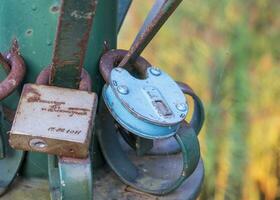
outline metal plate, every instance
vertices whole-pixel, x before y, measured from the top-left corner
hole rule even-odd
[[[26,84],[24,87],[10,134],[10,145],[15,148],[30,151],[34,151],[45,152],[51,154],[75,157],[86,157],[88,153],[88,148],[90,140],[97,103],[97,96],[93,93],[83,91],[47,86],[30,84]]]
[[[111,73],[110,81],[110,85],[118,98],[125,107],[134,115],[138,118],[150,122],[161,125],[167,126],[177,124],[181,122],[185,117],[188,111],[188,106],[185,98],[183,93],[174,80],[161,70],[153,67],[149,67],[147,71],[146,79],[141,80],[131,76],[129,72],[124,69],[120,68],[114,68]]]

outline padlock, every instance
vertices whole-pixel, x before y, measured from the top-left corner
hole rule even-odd
[[[131,133],[122,127],[118,125],[118,130],[125,140],[132,148],[138,152],[140,151],[140,155],[146,154],[151,155],[166,155],[166,153],[171,154],[179,153],[181,149],[177,142],[173,139],[167,138],[168,139],[158,140],[154,140],[154,141],[147,139],[140,138],[132,133]],[[192,97],[194,106],[192,116],[190,120],[189,124],[194,130],[197,135],[198,135],[202,127],[204,120],[204,110],[203,105],[200,99],[189,85],[185,83],[176,81],[179,87],[180,87],[184,94],[188,95]]]
[[[62,156],[82,158],[87,157],[89,148],[97,104],[97,95],[91,92],[43,85],[31,84],[26,84],[23,89],[14,120],[10,133],[9,143],[13,148],[28,151],[35,151]],[[48,80],[50,70],[48,69],[42,73],[42,76],[37,78],[37,83],[45,84]],[[82,80],[80,84],[80,88],[85,87],[85,81]]]
[[[103,56],[100,63],[100,71],[104,79],[107,83],[103,89],[103,98],[109,110],[117,122],[127,130],[141,137],[149,139],[160,139],[170,137],[174,135],[180,126],[181,123],[185,118],[188,111],[188,105],[183,93],[177,83],[163,71],[150,65],[145,59],[140,57],[135,63],[135,69],[145,78],[139,79],[134,77],[125,69],[117,67],[114,64],[118,63],[121,59],[122,55],[125,55],[125,51],[117,50],[112,50]]]
[[[144,78],[140,79],[133,77],[124,69],[118,68],[114,68],[127,52],[123,50],[111,50],[102,56],[100,63],[100,71],[107,83],[103,89],[103,101],[100,105],[100,121],[98,126],[100,129],[97,133],[103,154],[108,164],[124,183],[141,191],[157,195],[163,195],[169,193],[179,187],[194,171],[197,167],[200,159],[200,148],[197,136],[194,130],[184,119],[188,110],[185,98],[179,86],[165,73],[156,69],[149,67],[150,65],[144,58],[138,57],[135,61],[134,65],[129,67],[136,70]],[[173,180],[165,180],[149,173],[145,173],[145,169],[141,169],[131,161],[123,149],[120,140],[119,135],[112,131],[112,117],[124,128],[141,138],[156,139],[160,139],[173,137],[182,153],[182,167],[178,177]],[[152,110],[150,113],[144,110],[144,115],[140,110],[148,108]],[[132,100],[139,100],[136,105],[140,108],[135,108]],[[160,102],[159,109],[156,101]],[[124,99],[126,95],[129,100]],[[170,89],[171,85],[175,87]],[[171,90],[166,92],[167,88]],[[131,92],[131,96],[127,95]]]

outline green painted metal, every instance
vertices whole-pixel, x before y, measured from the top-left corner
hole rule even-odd
[[[0,6],[0,51],[4,52],[8,50],[13,39],[17,38],[20,47],[20,51],[27,65],[27,74],[25,82],[34,82],[40,71],[51,64],[51,59],[57,24],[61,0],[2,0]],[[93,29],[91,32],[85,59],[84,66],[90,74],[92,79],[94,91],[100,91],[102,87],[103,83],[102,79],[99,75],[98,64],[100,57],[104,51],[104,40],[112,48],[116,48],[117,28],[116,24],[117,8],[117,1],[113,0],[103,0],[98,2],[96,16],[95,16]],[[25,159],[24,166],[20,172],[27,177],[48,177],[47,160],[47,155],[40,153],[28,153]],[[95,167],[101,166],[103,162],[98,145],[93,145]],[[16,108],[17,102],[12,102],[7,99],[4,104],[13,109]],[[97,141],[93,136],[93,144]]]
[[[54,47],[57,23],[62,0],[2,0],[0,6],[0,51],[4,52],[9,49],[11,41],[15,38],[19,41],[20,51],[27,65],[28,70],[25,82],[34,82],[40,71],[53,63],[51,58]],[[91,30],[87,51],[82,53],[86,55],[83,65],[90,74],[93,82],[93,90],[97,92],[100,96],[101,89],[104,83],[99,73],[98,67],[100,58],[107,48],[116,48],[116,37],[124,17],[127,10],[117,17],[121,0],[98,0],[97,10],[92,31]],[[75,169],[72,163],[69,165],[61,160],[54,159],[57,157],[49,157],[49,164],[53,162],[53,168],[50,168],[53,178],[49,179],[54,181],[52,185],[57,186],[53,188],[53,199],[59,198],[70,199],[89,199],[92,194],[92,182],[84,183],[88,180],[92,180],[91,166],[90,162],[86,165],[77,163]],[[26,177],[47,177],[48,173],[48,158],[45,154],[37,153],[28,153],[25,160],[23,168],[21,172]],[[56,71],[58,79],[55,80],[55,85],[60,85],[66,87],[76,87],[77,79],[79,70],[74,69],[77,63],[71,61],[70,65],[74,72],[70,72],[66,76],[64,70]],[[93,167],[97,167],[103,164],[103,159],[97,141],[96,135],[94,135],[92,143],[92,157]],[[109,131],[115,134],[114,122],[108,121],[101,114],[102,108],[97,114],[99,121],[106,124],[109,123]],[[5,106],[11,109],[15,109],[17,104],[17,100],[11,102],[12,95],[1,102]],[[96,126],[96,131],[100,133],[102,131],[100,126]],[[23,153],[16,151],[15,155],[22,155],[18,158],[22,158]],[[8,130],[10,125],[5,122],[5,130]],[[67,181],[71,185],[65,188],[63,186]],[[182,139],[181,141],[179,137],[178,142],[188,143]],[[19,163],[14,163],[10,165],[14,167]],[[72,77],[66,80],[63,76]],[[190,133],[191,137],[195,137],[194,133]],[[63,52],[65,43],[60,50]],[[123,2],[130,2],[127,0],[123,0]],[[188,144],[190,149],[192,144]],[[84,189],[84,193],[80,192]],[[77,0],[77,5],[80,5]],[[73,49],[73,52],[77,49]],[[0,177],[2,176],[0,171]]]
[[[87,200],[92,199],[93,195],[92,191],[93,187],[93,183],[91,160],[89,159],[82,159],[80,160],[76,159],[72,160],[71,158],[67,159],[67,158],[58,160],[56,156],[49,156],[49,175],[52,177],[49,177],[50,184],[51,198],[53,200],[63,199],[70,200],[74,200],[78,199],[83,200]]]
[[[9,129],[10,131],[11,123],[4,119],[1,123],[1,133],[0,133],[3,137],[5,152],[5,157],[2,159],[0,159],[0,197],[4,194],[9,187],[10,186],[17,175],[22,162],[24,157],[24,152],[22,151],[17,151],[11,148],[8,144],[8,136],[6,133]],[[1,118],[3,117],[3,113],[4,112],[0,111]]]
[[[3,105],[8,105],[9,100],[10,101],[10,105],[11,107],[15,106],[19,99],[19,94],[16,90],[15,92],[14,92],[7,98],[0,102],[0,197],[4,194],[9,187],[10,186],[17,175],[22,162],[24,157],[24,152],[22,151],[18,151],[11,148],[8,143],[8,134],[6,133],[10,130],[11,124],[12,122],[8,120],[3,111]],[[0,65],[0,82],[4,79],[5,79],[8,73],[8,72],[4,67]]]
[[[121,28],[128,11],[132,2],[132,0],[118,0],[118,7],[117,24],[117,32],[119,32]]]
[[[0,112],[1,112],[0,117],[0,160],[4,159],[5,157],[6,152],[5,151],[5,143],[3,134],[2,134],[4,130],[3,131],[4,118],[3,114],[2,107],[0,107],[1,111]]]
[[[96,0],[84,0],[80,1],[72,0],[62,0],[56,37],[50,77],[50,85],[78,89],[80,81],[82,69],[90,31],[91,30],[93,18],[95,14],[96,4]],[[62,199],[73,200],[78,198],[82,200],[88,200],[93,198],[93,183],[91,162],[92,162],[90,154],[87,159],[81,159],[60,157],[49,155],[48,158],[49,176],[51,195],[51,200]]]
[[[80,80],[82,67],[83,67],[85,54],[87,46],[89,35],[91,29],[96,6],[96,0],[82,0],[78,1],[72,0],[62,0],[62,4],[60,10],[59,22],[58,24],[54,49],[51,68],[52,69],[51,76],[50,84],[62,87],[73,88],[78,88]]]
[[[198,140],[195,131],[186,122],[182,123],[181,127],[174,137],[178,143],[181,148],[183,163],[182,173],[174,181],[168,182],[161,178],[151,177],[147,174],[141,170],[139,170],[129,158],[122,148],[117,134],[114,125],[113,119],[111,115],[105,105],[104,100],[98,104],[102,110],[100,114],[102,120],[98,121],[97,127],[102,127],[97,132],[102,151],[107,162],[112,169],[119,177],[124,183],[141,191],[152,194],[159,195],[165,195],[173,191],[179,187],[192,174],[196,168],[200,159],[200,149]]]

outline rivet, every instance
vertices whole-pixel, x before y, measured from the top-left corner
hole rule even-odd
[[[121,85],[117,87],[118,92],[124,95],[128,94],[129,92],[128,87],[124,85]]]
[[[152,74],[156,76],[162,75],[161,74],[161,70],[160,69],[156,67],[154,67],[150,68],[151,75]]]
[[[44,140],[40,139],[33,139],[31,140],[30,140],[29,144],[32,148],[37,149],[43,149],[47,147],[48,146],[46,142]]]
[[[187,107],[185,103],[180,103],[176,105],[176,107],[178,110],[183,112],[187,110]]]

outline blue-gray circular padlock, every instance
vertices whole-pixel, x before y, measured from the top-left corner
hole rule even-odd
[[[142,66],[138,67],[138,72],[142,72],[143,79],[140,79],[133,76],[125,69],[113,66],[121,56],[111,56],[115,53],[121,55],[123,51],[117,50],[112,50],[110,54],[106,54],[110,56],[103,57],[101,61],[100,70],[107,83],[103,89],[103,97],[104,101],[115,120],[123,127],[127,130],[141,137],[149,139],[159,139],[171,137],[176,133],[179,128],[181,123],[185,118],[188,111],[188,107],[185,96],[175,81],[167,74],[158,68],[147,66],[148,62],[136,63],[136,70],[139,65],[143,64],[145,67]]]

